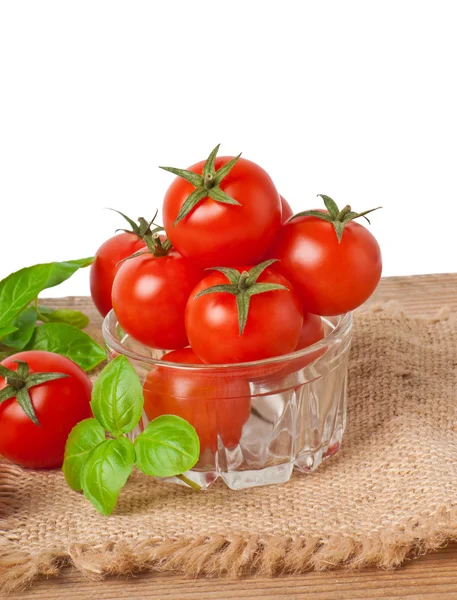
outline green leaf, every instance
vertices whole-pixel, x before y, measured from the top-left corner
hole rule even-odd
[[[200,444],[198,436],[194,428],[186,421],[178,416],[170,415],[163,415],[150,422],[146,428],[135,440],[136,466],[147,475],[159,477],[171,477],[182,473],[193,467],[198,460],[200,451]]]
[[[267,292],[274,291],[290,291],[286,286],[280,284],[266,283],[257,283],[247,289],[244,293],[246,293],[250,296],[256,295]]]
[[[11,274],[0,282],[0,328],[11,325],[12,320],[35,299],[42,290],[55,286],[69,278],[79,268],[88,266],[93,262],[93,258],[86,258],[77,260],[58,263],[50,263],[40,264],[25,268]]]
[[[132,442],[124,437],[105,440],[91,450],[83,465],[80,478],[80,482],[85,496],[101,514],[110,515],[116,504],[120,491],[127,481],[132,471],[135,459],[135,452]]]
[[[222,181],[230,172],[233,168],[241,156],[241,152],[239,155],[233,158],[218,170],[214,179],[216,185],[219,185]]]
[[[280,261],[277,259],[269,259],[253,267],[249,271],[248,276],[246,280],[246,285],[250,285],[254,284],[262,273],[270,266],[276,262]]]
[[[193,186],[198,187],[203,184],[203,177],[196,173],[186,170],[172,167],[168,167],[160,166],[159,168],[183,178],[193,185]]]
[[[239,331],[240,335],[243,335],[247,320],[249,312],[250,300],[250,295],[245,292],[237,294],[236,299],[238,317]]]
[[[320,194],[318,194],[323,200],[327,210],[329,214],[333,219],[337,218],[337,217],[339,213],[339,209],[337,205],[334,201],[333,199],[326,195]]]
[[[4,340],[2,339],[17,331],[17,327],[11,326],[8,326],[0,328],[0,340]]]
[[[82,490],[81,479],[81,475],[83,466],[91,451],[106,439],[105,431],[95,418],[90,418],[79,422],[72,430],[69,435],[66,443],[63,467],[62,468],[66,481],[71,488],[77,491]]]
[[[7,386],[0,390],[0,404],[9,399],[16,397],[17,391],[13,386]]]
[[[55,323],[65,323],[81,329],[85,328],[89,323],[89,318],[83,313],[79,311],[71,309],[53,309],[48,307],[40,306],[38,309],[38,315],[40,320],[46,323],[50,322]]]
[[[94,257],[88,257],[88,258],[59,262],[50,263],[51,267],[49,276],[45,286],[43,289],[47,289],[58,285],[69,278],[78,270],[91,265],[94,261]]]
[[[194,298],[197,298],[208,294],[215,293],[226,293],[237,294],[237,289],[231,284],[219,284],[205,289],[200,291]]]
[[[17,391],[16,395],[16,399],[18,403],[26,415],[28,417],[32,420],[35,425],[39,426],[40,424],[37,417],[27,388],[23,387]]]
[[[215,159],[220,147],[220,144],[219,144],[213,149],[204,165],[202,174],[203,176],[204,177],[208,175],[214,175],[215,173]]]
[[[207,194],[211,199],[220,203],[232,205],[241,206],[241,204],[218,187],[214,187],[207,192]]]
[[[339,221],[334,221],[333,224],[337,237],[338,241],[339,244],[341,241],[344,230],[344,223],[343,223]]]
[[[137,233],[139,229],[138,225],[130,218],[125,214],[120,211],[117,210],[112,208],[108,208],[108,210],[115,212],[121,216],[127,221],[130,226],[133,233]],[[126,231],[128,230],[124,230],[122,231]]]
[[[11,274],[0,282],[0,327],[9,326],[15,317],[32,302],[45,287],[52,270],[52,264],[50,263],[25,268]]]
[[[215,270],[224,274],[232,285],[237,286],[239,282],[240,278],[240,272],[236,269],[231,268],[227,267],[212,267],[208,269],[205,270]]]
[[[308,210],[296,214],[296,215],[292,216],[290,220],[291,221],[296,218],[302,216],[313,216],[325,221],[332,223],[333,223],[333,221],[332,217],[328,214],[324,212],[322,212],[318,210]]]
[[[67,324],[53,323],[48,323],[37,327],[29,343],[26,347],[27,350],[43,350],[60,354],[69,358],[78,364],[84,371],[89,371],[95,367],[106,359],[105,351],[89,335],[73,326]]]
[[[91,406],[94,415],[102,426],[114,435],[119,436],[132,430],[137,424],[141,417],[143,406],[143,392],[140,380],[134,369],[125,356],[120,355],[108,364],[100,374],[93,387]]]
[[[15,327],[15,331],[3,339],[3,344],[18,351],[23,349],[29,342],[33,334],[36,324],[37,314],[34,307],[30,306],[23,311],[13,320],[13,324]]]
[[[185,218],[198,203],[209,195],[208,191],[204,188],[198,188],[191,193],[187,198],[183,204],[176,218],[173,226],[175,227],[183,218]]]

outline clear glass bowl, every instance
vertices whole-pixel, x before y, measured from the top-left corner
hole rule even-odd
[[[220,477],[233,490],[288,481],[294,468],[303,473],[311,472],[339,450],[346,423],[348,354],[351,340],[352,314],[322,318],[326,334],[324,339],[303,350],[266,360],[248,363],[220,365],[189,365],[161,361],[164,351],[148,348],[123,333],[112,310],[104,320],[103,333],[108,359],[123,354],[129,359],[143,382],[145,393],[145,410],[142,421],[131,435],[135,438],[149,421],[147,414],[153,419],[160,414],[178,414],[192,423],[200,435],[201,451],[199,462],[184,475],[206,489]],[[182,484],[181,480],[172,478],[165,481]]]

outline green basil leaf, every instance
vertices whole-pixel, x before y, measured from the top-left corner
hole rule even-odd
[[[108,439],[92,449],[83,466],[81,474],[81,484],[85,496],[101,514],[110,515],[114,508],[120,491],[127,481],[133,469],[135,454],[132,442],[124,437],[116,439]]]
[[[44,289],[51,273],[52,268],[52,264],[50,263],[25,268],[11,274],[0,282],[0,327],[10,325],[13,319],[37,297],[40,292]]]
[[[15,327],[16,331],[12,333],[3,339],[3,344],[18,351],[23,349],[29,342],[33,334],[36,324],[37,314],[34,307],[30,306],[24,310],[14,319],[12,323]]]
[[[58,285],[72,276],[77,270],[91,265],[94,260],[94,256],[86,258],[68,261],[50,263],[51,267],[48,279],[43,289],[47,289]]]
[[[136,426],[142,414],[143,400],[142,385],[136,372],[125,356],[120,355],[108,364],[100,374],[95,383],[93,388],[91,406],[94,415],[102,426],[111,433],[116,436],[129,432]]]
[[[70,325],[57,323],[49,323],[38,326],[26,348],[28,350],[43,350],[60,354],[69,358],[78,364],[84,371],[89,371],[95,367],[106,359],[105,351],[86,333]]]
[[[83,313],[79,311],[71,309],[53,309],[48,307],[40,306],[38,307],[40,321],[41,320],[46,323],[52,322],[53,323],[66,323],[80,329],[85,328],[89,323],[89,318]]]
[[[7,326],[5,327],[1,327],[0,330],[0,340],[1,340],[12,333],[16,331],[17,331],[17,327],[11,326]]]
[[[163,415],[151,421],[144,431],[135,438],[136,465],[140,470],[150,476],[163,477],[169,477],[181,474],[194,466],[198,460],[200,451],[200,444],[198,436],[193,426],[180,417],[172,415]]]
[[[105,431],[95,418],[90,418],[79,422],[72,430],[69,435],[66,443],[64,460],[62,469],[66,480],[69,486],[76,491],[82,490],[81,479],[81,474],[83,466],[91,451],[106,439]]]
[[[90,265],[94,260],[92,257],[78,260],[55,263],[50,263],[40,264],[25,268],[11,274],[4,279],[0,281],[0,327],[9,326],[12,320],[35,299],[42,290],[55,286],[69,278],[74,272],[80,268]]]

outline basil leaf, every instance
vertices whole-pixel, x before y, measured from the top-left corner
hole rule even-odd
[[[106,359],[105,351],[86,333],[70,325],[57,323],[49,323],[38,326],[26,348],[28,350],[43,350],[60,354],[69,358],[78,364],[84,371],[89,371],[95,367]]]
[[[0,330],[0,340],[14,332],[17,331],[17,327],[11,326],[7,326],[5,327],[1,327]]]
[[[119,355],[105,367],[95,382],[92,393],[91,407],[94,415],[102,426],[114,435],[119,436],[132,430],[137,424],[142,414],[143,402],[142,386],[139,378],[134,369],[125,356]]]
[[[89,323],[89,318],[83,313],[79,311],[70,309],[54,309],[47,307],[39,306],[38,311],[39,311],[38,315],[39,319],[45,323],[66,323],[83,330]]]
[[[58,263],[50,263],[40,264],[25,268],[11,274],[4,279],[0,281],[0,328],[6,326],[10,325],[12,320],[37,297],[42,290],[57,285],[70,277],[78,269],[89,265],[93,262],[94,258],[87,258],[77,260]]]
[[[200,445],[199,438],[193,426],[180,417],[172,415],[163,415],[151,421],[144,431],[135,438],[136,465],[140,470],[150,476],[163,477],[169,477],[183,473],[194,466],[199,459]]]
[[[101,513],[105,515],[111,514],[117,501],[120,490],[126,483],[133,469],[135,454],[132,442],[124,437],[116,439],[107,439],[91,450],[83,466],[81,474],[81,485],[85,496],[95,507]]]
[[[16,350],[22,350],[29,342],[33,334],[36,323],[37,315],[36,311],[34,307],[28,307],[14,319],[12,323],[15,327],[16,331],[4,338],[2,343],[7,346]]]
[[[43,289],[47,289],[58,285],[72,276],[77,270],[91,265],[94,260],[94,256],[86,258],[68,261],[50,263],[51,267],[48,279]]]
[[[11,274],[0,282],[0,327],[10,325],[12,321],[30,302],[34,300],[46,285],[51,272],[51,263],[49,264],[37,265],[25,268]]]
[[[69,486],[76,491],[82,490],[81,479],[81,475],[82,469],[89,455],[90,451],[101,443],[106,440],[105,431],[95,418],[90,418],[79,422],[72,430],[69,435],[66,443],[64,460],[62,469],[66,480]]]

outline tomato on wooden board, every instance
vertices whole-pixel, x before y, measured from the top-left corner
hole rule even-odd
[[[30,376],[40,373],[60,373],[68,376],[52,380],[30,387],[28,391],[33,409],[39,424],[35,424],[20,405],[15,396],[0,403],[0,455],[25,467],[40,469],[58,468],[62,466],[66,441],[73,427],[82,420],[92,416],[90,405],[92,386],[90,379],[79,366],[69,359],[54,353],[42,351],[24,351],[11,356],[2,361],[1,365],[12,371],[18,372],[20,368],[16,361],[24,361],[28,366]],[[6,380],[0,373],[0,395],[12,383],[7,376]]]
[[[362,304],[374,291],[380,279],[382,268],[382,262],[380,248],[375,238],[368,230],[353,219],[372,211],[356,214],[347,207],[340,212],[330,197],[323,196],[331,211],[307,211],[283,224],[267,255],[280,260],[275,268],[291,281],[300,295],[305,310],[315,314],[331,316],[345,313],[353,310]]]
[[[171,414],[182,417],[194,426],[200,439],[201,453],[210,448],[214,453],[217,449],[217,438],[220,437],[225,447],[232,448],[238,444],[242,434],[243,426],[250,416],[250,389],[247,381],[238,377],[233,377],[229,374],[200,371],[189,371],[164,367],[154,367],[148,374],[143,387],[145,413],[150,420],[162,415]],[[162,358],[163,361],[197,365],[202,363],[190,347],[166,353]]]
[[[282,216],[282,220],[281,218],[282,223],[283,223],[290,219],[293,215],[294,214],[292,208],[282,195],[280,195],[281,202]]]
[[[168,251],[162,256],[149,253],[127,260],[123,263],[114,280],[112,292],[112,300],[114,311],[123,330],[136,340],[148,346],[163,349],[173,349],[187,346],[188,342],[184,319],[185,307],[191,291],[203,276],[203,272],[174,250]]]
[[[190,258],[202,267],[227,266],[242,264],[254,264],[260,260],[272,242],[281,224],[281,203],[276,187],[267,172],[258,165],[246,159],[237,157],[215,157],[220,146],[216,146],[207,161],[200,162],[184,170],[162,167],[178,176],[169,187],[164,198],[163,217],[166,233],[172,244],[182,255]]]
[[[203,279],[191,293],[186,309],[186,327],[190,343],[194,351],[204,362],[216,364],[262,360],[294,351],[298,342],[303,322],[303,315],[300,299],[289,281],[269,267],[274,261],[267,261],[255,267],[220,268]]]

